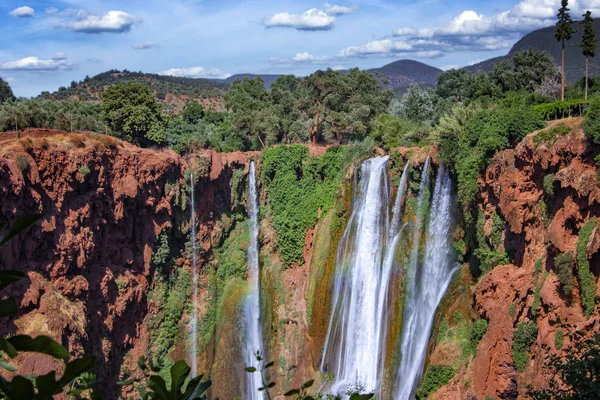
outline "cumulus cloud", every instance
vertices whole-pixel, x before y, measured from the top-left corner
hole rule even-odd
[[[4,62],[0,62],[0,70],[19,71],[35,71],[39,72],[48,71],[67,70],[73,68],[73,65],[67,61],[66,57],[60,53],[59,53],[50,59],[46,60],[41,59],[35,56],[31,56],[14,61]]]
[[[509,48],[525,34],[533,30],[554,25],[556,20],[556,11],[560,6],[560,0],[522,0],[511,8],[488,15],[478,13],[472,10],[465,10],[437,28],[425,28],[401,27],[393,31],[391,38],[373,41],[363,45],[349,47],[340,51],[339,55],[346,57],[391,56],[435,57],[448,53],[460,51],[496,51]],[[593,12],[600,12],[600,0],[575,0],[570,3],[572,16],[577,17],[589,9]]]
[[[46,7],[45,13],[48,15],[54,15],[58,13],[59,11],[59,9],[55,7],[48,7],[47,9]]]
[[[228,78],[231,74],[221,71],[218,69],[207,69],[203,67],[199,66],[198,67],[180,68],[172,68],[165,71],[158,73],[161,75],[165,75],[179,77],[201,78],[222,79]]]
[[[315,56],[307,52],[303,52],[301,53],[297,53],[292,59],[293,61],[298,62],[313,62],[324,61],[328,60],[328,56]]]
[[[142,21],[138,18],[123,11],[110,11],[103,15],[92,15],[82,10],[79,10],[76,15],[76,20],[68,22],[58,22],[57,27],[70,29],[76,32],[89,33],[87,34],[110,33],[122,33],[130,31],[132,26]]]
[[[140,44],[135,44],[133,47],[134,49],[139,50],[144,50],[149,49],[158,48],[161,46],[159,45],[149,41],[146,41]]]
[[[265,27],[270,28],[278,27],[291,28],[302,31],[311,31],[328,30],[332,29],[338,16],[349,14],[357,11],[356,7],[351,7],[325,4],[323,9],[312,8],[301,14],[293,14],[285,12],[277,13],[266,19],[263,23]]]
[[[33,17],[35,14],[34,9],[28,6],[21,6],[11,11],[10,14],[11,16],[21,18],[26,18]]]

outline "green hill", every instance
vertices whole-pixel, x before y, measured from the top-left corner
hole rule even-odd
[[[206,79],[184,78],[137,72],[111,70],[95,76],[91,78],[87,77],[81,82],[72,82],[70,87],[61,87],[57,92],[42,92],[38,98],[59,100],[76,99],[84,101],[101,101],[102,94],[106,88],[118,84],[133,82],[139,82],[147,84],[164,105],[166,111],[178,111],[188,102],[194,100],[201,102],[205,107],[222,109],[224,91],[229,87],[228,83]]]

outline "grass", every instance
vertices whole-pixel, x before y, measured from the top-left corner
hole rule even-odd
[[[440,388],[445,385],[456,375],[456,371],[452,366],[444,365],[430,365],[427,370],[419,387],[416,393],[416,399],[419,400],[426,399]]]
[[[78,171],[82,176],[85,179],[90,173],[91,172],[89,167],[85,165],[83,166],[81,166]]]
[[[536,323],[532,321],[528,322],[523,322],[519,324],[513,334],[512,354],[515,367],[520,373],[524,370],[529,361],[529,357],[528,353],[537,338],[538,328]]]
[[[535,135],[533,139],[536,146],[537,146],[543,143],[551,145],[555,142],[561,137],[566,135],[571,131],[567,126],[559,125],[539,132]]]

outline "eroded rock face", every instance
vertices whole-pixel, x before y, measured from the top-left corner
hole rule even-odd
[[[476,356],[458,371],[457,377],[437,392],[435,398],[467,398],[474,395],[478,398],[524,399],[528,384],[537,389],[545,387],[550,379],[543,370],[545,356],[549,354],[565,355],[570,351],[569,335],[577,331],[589,337],[600,331],[597,313],[587,320],[582,310],[579,287],[576,282],[571,298],[565,295],[554,269],[554,257],[560,253],[572,252],[575,256],[579,231],[588,220],[600,217],[600,188],[597,183],[596,167],[581,128],[582,119],[570,119],[553,123],[566,124],[572,131],[552,144],[534,144],[535,133],[525,138],[516,148],[498,152],[480,182],[481,194],[479,206],[488,217],[494,211],[507,223],[503,238],[503,247],[514,254],[513,264],[496,267],[477,283],[472,294],[473,310],[477,316],[488,321],[487,332],[479,344]],[[537,338],[531,349],[529,362],[522,372],[517,371],[512,358],[513,333],[518,324],[534,320],[539,328]],[[595,231],[587,246],[589,260],[599,250],[599,234]],[[431,355],[436,362],[452,364],[452,360],[440,356],[444,350],[443,345]],[[562,329],[565,339],[561,350],[556,350],[555,339],[557,329]],[[544,189],[544,177],[547,185],[552,182],[553,196]],[[490,228],[484,233],[489,236]],[[589,266],[594,270],[592,261]]]
[[[4,142],[0,148],[0,214],[5,222],[11,222],[15,217],[37,213],[44,214],[41,221],[0,250],[0,269],[16,268],[28,271],[30,282],[21,282],[12,289],[20,302],[20,313],[14,321],[1,327],[3,334],[21,333],[49,335],[66,345],[73,355],[82,350],[99,358],[96,370],[106,384],[105,393],[109,398],[117,398],[116,385],[125,354],[129,351],[132,363],[147,350],[147,335],[144,319],[149,312],[156,312],[157,305],[147,298],[153,274],[151,262],[152,251],[159,233],[165,230],[182,244],[189,228],[189,208],[185,194],[185,170],[193,166],[171,150],[158,151],[140,148],[103,135],[85,135],[50,132],[33,132],[23,139]],[[219,231],[215,227],[219,214],[229,209],[231,201],[230,185],[231,165],[245,166],[252,154],[235,153],[224,155],[213,152],[206,152],[198,156],[209,161],[207,170],[196,186],[199,230],[205,256],[209,253]],[[25,356],[19,363],[23,373],[45,373],[52,363]]]

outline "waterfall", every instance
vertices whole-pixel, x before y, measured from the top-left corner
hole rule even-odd
[[[388,157],[378,157],[364,161],[360,168],[360,180],[355,180],[353,208],[351,216],[337,249],[332,309],[320,370],[334,374],[335,382],[330,389],[335,393],[344,393],[347,387],[361,387],[366,391],[378,390],[381,378],[381,365],[384,357],[386,320],[385,301],[390,278],[391,262],[385,262],[383,249],[394,241],[389,217],[390,187],[387,175],[387,165]],[[395,217],[400,214],[401,197],[393,211]],[[403,195],[403,183],[398,191],[398,198]]]
[[[452,205],[451,180],[447,171],[441,166],[437,176],[429,216],[429,224],[426,237],[424,261],[419,262],[420,225],[422,224],[422,217],[421,213],[422,199],[419,199],[418,212],[411,258],[407,275],[408,290],[404,308],[404,320],[401,343],[401,363],[399,371],[395,399],[402,400],[408,400],[414,398],[416,389],[420,381],[424,365],[432,326],[436,310],[449,285],[452,276],[457,268],[453,268],[452,257],[451,230],[452,222]],[[424,188],[423,183],[428,179],[424,169],[421,185],[422,194]]]
[[[191,377],[197,377],[197,320],[198,282],[197,259],[197,247],[195,208],[194,180],[192,171],[190,175],[191,203],[191,231],[192,253],[193,292],[192,304],[193,304],[190,330],[191,340],[191,347],[190,351],[191,355]]]
[[[249,169],[249,196],[250,238],[247,252],[248,266],[248,280],[250,284],[250,288],[249,295],[244,305],[244,317],[246,337],[243,353],[244,361],[246,366],[256,365],[256,359],[255,354],[257,350],[263,353],[263,349],[262,332],[260,320],[260,299],[258,237],[259,232],[258,215],[258,202],[256,186],[255,167],[254,162],[251,162]],[[263,399],[264,395],[258,389],[262,384],[260,374],[257,372],[246,375],[246,387],[245,398],[249,400],[256,400]]]

